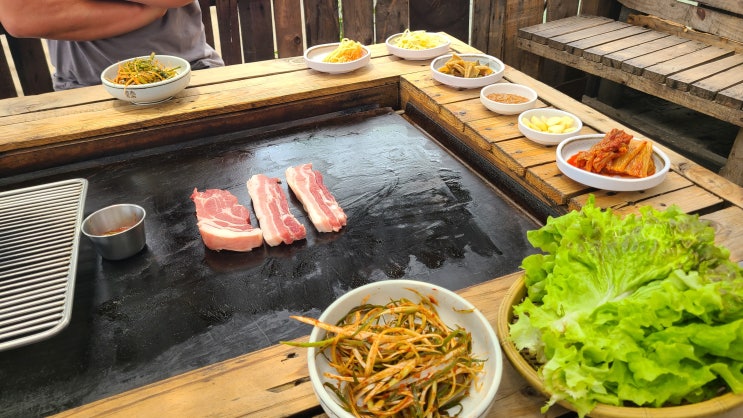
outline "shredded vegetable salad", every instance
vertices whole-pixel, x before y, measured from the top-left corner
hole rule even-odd
[[[287,344],[305,347],[316,346],[338,373],[325,373],[326,378],[335,380],[337,384],[325,383],[340,399],[343,407],[356,416],[448,416],[448,409],[461,410],[461,401],[467,396],[472,385],[477,383],[477,376],[483,369],[485,360],[472,357],[472,338],[469,332],[461,328],[450,328],[440,318],[432,300],[419,294],[422,302],[416,303],[406,299],[393,300],[385,305],[364,304],[351,310],[336,325],[326,324],[312,318],[293,316],[298,320],[328,331],[325,340],[307,343],[283,342]]]
[[[148,58],[136,58],[119,65],[117,76],[109,81],[127,86],[134,84],[137,85],[153,83],[174,77],[180,67],[167,68],[160,62],[155,59],[155,54],[153,51]]]
[[[339,46],[324,58],[322,62],[337,63],[342,63],[354,61],[362,58],[365,52],[362,46],[359,42],[345,38],[340,42]]]
[[[415,50],[422,50],[434,48],[445,43],[438,35],[428,33],[422,30],[414,31],[406,29],[396,41],[395,46],[406,49]]]

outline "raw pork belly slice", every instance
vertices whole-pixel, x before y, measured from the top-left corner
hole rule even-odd
[[[248,191],[251,197],[254,209],[263,233],[263,237],[266,243],[273,246],[283,243],[290,244],[295,241],[306,238],[306,229],[290,212],[286,195],[280,186],[278,178],[270,178],[262,174],[255,174],[247,182]]]
[[[209,189],[204,192],[199,192],[196,187],[191,197],[196,207],[197,225],[205,245],[213,250],[249,251],[262,245],[263,241],[262,229],[253,227],[250,222],[250,214],[247,208],[239,204],[237,198],[228,191],[213,189]]]
[[[301,165],[287,168],[285,173],[288,185],[297,197],[302,203],[310,219],[318,231],[323,232],[336,232],[346,225],[347,217],[343,210],[324,184],[322,174],[318,171],[312,169],[312,164],[309,163]]]

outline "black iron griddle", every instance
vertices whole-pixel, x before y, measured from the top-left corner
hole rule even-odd
[[[516,271],[524,257],[535,251],[526,240],[526,230],[538,228],[538,222],[428,136],[393,111],[367,115],[338,117],[271,132],[244,132],[199,140],[145,153],[120,156],[2,180],[0,190],[78,177],[89,180],[85,215],[110,204],[126,202],[139,204],[146,209],[147,248],[132,258],[117,262],[102,260],[83,236],[79,255],[71,325],[53,338],[0,353],[0,415],[11,417],[48,415],[309,333],[311,328],[288,318],[292,314],[316,316],[338,296],[351,289],[373,281],[407,278],[426,281],[456,290]],[[310,162],[323,173],[326,184],[348,214],[348,225],[338,233],[317,233],[292,194],[288,192],[291,210],[308,229],[307,240],[287,246],[259,248],[249,253],[215,252],[205,248],[198,233],[191,194],[194,189],[219,188],[233,192],[253,213],[245,183],[252,174],[261,173],[282,178],[286,166]]]

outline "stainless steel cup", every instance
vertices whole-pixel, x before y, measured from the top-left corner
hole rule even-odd
[[[143,249],[146,243],[144,222],[146,214],[144,208],[134,204],[115,204],[101,209],[91,214],[83,221],[81,230],[92,242],[96,250],[104,259],[113,260],[119,260],[127,258],[137,253]]]

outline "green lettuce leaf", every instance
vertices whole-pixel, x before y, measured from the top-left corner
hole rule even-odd
[[[662,211],[648,207],[642,208],[639,215],[620,216],[596,206],[592,195],[580,212],[574,211],[558,218],[549,218],[544,228],[526,233],[530,243],[543,252],[528,256],[522,261],[527,289],[527,299],[514,307],[515,321],[510,327],[511,339],[517,348],[534,357],[540,365],[538,372],[552,396],[545,408],[561,400],[569,401],[581,416],[588,414],[598,402],[611,405],[659,406],[696,402],[713,397],[723,388],[738,393],[743,392],[743,278],[740,266],[730,261],[730,251],[714,243],[714,229],[695,215],[684,214],[676,205]]]

